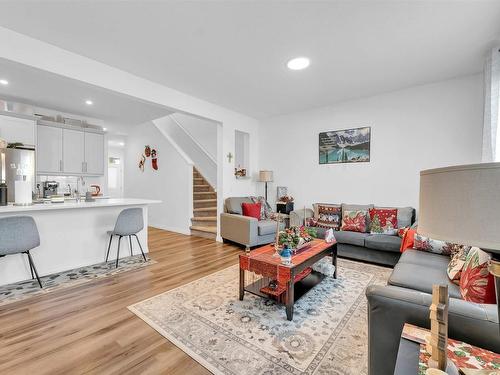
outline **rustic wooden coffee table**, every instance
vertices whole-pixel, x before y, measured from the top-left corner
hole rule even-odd
[[[277,301],[285,304],[287,319],[291,321],[293,318],[293,310],[294,304],[298,299],[323,280],[325,276],[319,272],[311,271],[309,268],[315,263],[326,256],[332,256],[332,263],[335,268],[334,275],[335,279],[337,276],[337,242],[328,243],[323,240],[314,240],[309,247],[296,255],[292,256],[292,265],[282,265],[280,257],[274,257],[275,252],[274,248],[274,244],[260,247],[239,256],[240,277],[239,286],[239,299],[243,300],[245,291],[264,298],[273,298],[273,291],[265,293],[261,290],[271,291],[266,287],[271,280],[276,281],[277,286],[275,290],[274,296]],[[262,277],[245,285],[245,274],[246,270]],[[284,291],[281,297],[280,291]]]

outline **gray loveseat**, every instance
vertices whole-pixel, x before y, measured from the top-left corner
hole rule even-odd
[[[392,273],[386,286],[374,285],[367,287],[366,294],[368,300],[369,350],[369,375],[384,375],[393,374],[397,356],[402,328],[405,322],[426,328],[430,328],[429,317],[429,307],[432,297],[432,284],[448,285],[450,298],[449,313],[449,337],[463,341],[495,352],[500,354],[500,336],[497,306],[478,304],[465,301],[461,298],[459,287],[448,280],[446,272],[450,257],[416,250],[407,250],[401,256]]]
[[[396,235],[375,234],[344,231],[335,231],[334,234],[338,244],[338,256],[385,265],[393,266],[398,262],[400,255],[401,238]],[[411,207],[397,207],[398,211],[398,227],[409,227],[415,222],[415,209]],[[309,218],[314,217],[314,211],[310,209],[299,209],[290,213],[290,226],[302,225],[304,222],[304,217]],[[367,210],[374,207],[374,205],[364,205],[342,204],[342,210]],[[325,229],[317,227],[317,231],[320,238],[324,237]]]
[[[249,197],[230,197],[225,200],[224,211],[220,216],[220,224],[221,236],[223,239],[243,245],[247,248],[260,245],[272,243],[275,239],[277,222],[273,220],[260,220],[250,217],[242,216],[241,203],[254,203]],[[280,222],[280,230],[284,228],[284,224]]]

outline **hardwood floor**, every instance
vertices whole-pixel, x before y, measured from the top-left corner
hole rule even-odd
[[[102,279],[69,289],[59,291],[0,307],[0,374],[183,374],[208,374],[209,372],[128,310],[127,306],[237,263],[237,257],[242,250],[232,245],[217,243],[212,240],[178,234],[150,228],[149,233],[150,256],[159,263],[145,268]]]

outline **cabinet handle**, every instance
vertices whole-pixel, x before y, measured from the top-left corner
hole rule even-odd
[[[85,172],[88,172],[88,167],[87,162],[84,162],[85,166]]]
[[[82,172],[85,172],[84,164],[86,163],[82,162],[82,164],[81,168]]]
[[[63,169],[63,160],[60,160],[60,166],[59,167],[61,168],[59,168],[62,173]]]

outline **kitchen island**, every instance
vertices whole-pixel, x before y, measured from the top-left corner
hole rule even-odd
[[[35,204],[28,206],[0,206],[0,218],[20,215],[33,217],[37,225],[40,236],[40,246],[30,251],[40,276],[103,262],[105,258],[109,239],[107,232],[113,229],[118,215],[124,208],[139,207],[143,209],[144,223],[144,229],[137,234],[142,245],[144,252],[148,252],[148,238],[147,234],[148,218],[148,205],[157,203],[161,201],[138,199],[127,199],[99,199],[93,202],[82,202],[70,201],[62,203],[53,203]],[[31,278],[29,264],[25,254],[16,254],[0,258],[0,285],[7,284]],[[121,240],[120,258],[130,256],[129,241]],[[117,240],[115,237],[110,253],[109,260],[116,259]],[[134,254],[141,254],[136,241],[133,245]]]

